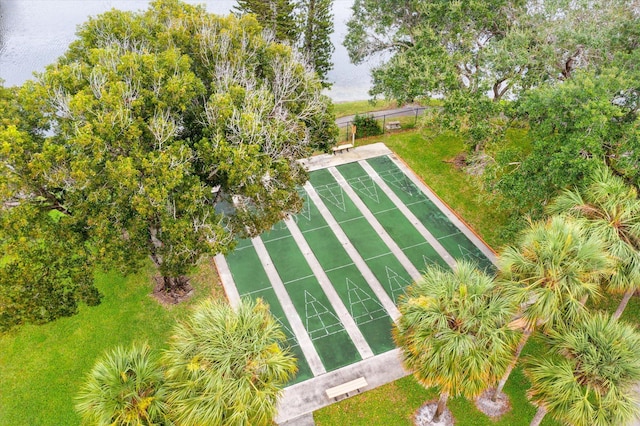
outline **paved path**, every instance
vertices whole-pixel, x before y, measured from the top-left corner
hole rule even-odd
[[[381,117],[385,115],[392,115],[393,118],[407,116],[414,116],[416,109],[420,109],[417,114],[422,114],[427,107],[425,107],[418,105],[410,104],[405,106],[398,108],[384,110],[371,112],[364,112],[361,114],[369,114],[375,117]],[[342,117],[336,119],[336,124],[340,127],[344,127],[355,118],[355,115],[350,115]]]

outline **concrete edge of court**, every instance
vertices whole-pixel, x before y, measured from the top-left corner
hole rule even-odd
[[[279,425],[297,426],[296,418],[305,419],[307,414],[337,402],[327,397],[326,390],[334,386],[362,377],[367,380],[367,386],[359,391],[367,391],[397,380],[410,374],[403,366],[401,360],[400,349],[395,349],[376,356],[369,358],[285,388],[281,398],[278,403],[278,414],[275,420]]]
[[[304,159],[298,161],[304,166],[307,171],[311,171],[338,166],[344,164],[358,161],[385,155],[390,155],[394,154],[384,143],[380,142],[372,144],[355,147],[349,151],[344,151],[340,153],[332,154],[323,154]]]

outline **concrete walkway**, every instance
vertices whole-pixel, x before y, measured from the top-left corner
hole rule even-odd
[[[330,388],[361,377],[365,378],[368,384],[361,392],[375,388],[411,374],[402,367],[399,348],[356,363],[286,388],[278,404],[278,414],[275,421],[280,425],[299,426],[314,424],[309,422],[307,414],[336,402],[336,401],[327,397],[326,390]]]

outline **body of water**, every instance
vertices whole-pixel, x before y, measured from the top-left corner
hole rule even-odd
[[[64,53],[70,42],[74,40],[76,27],[91,17],[114,8],[124,10],[142,10],[147,8],[149,1],[145,0],[0,0],[0,78],[4,80],[6,86],[18,85],[33,77],[33,73],[43,71],[45,66],[53,62]],[[368,91],[370,87],[370,72],[371,64],[356,66],[350,63],[346,49],[341,45],[346,33],[346,23],[351,13],[352,0],[334,0],[334,32],[331,39],[336,49],[333,56],[334,68],[328,76],[333,85],[327,94],[336,102],[342,101],[368,99]],[[196,1],[189,0],[188,3],[204,4],[209,12],[219,14],[228,14],[237,2],[225,0]]]

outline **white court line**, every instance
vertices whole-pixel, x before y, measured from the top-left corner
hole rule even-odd
[[[293,220],[287,219],[285,222],[298,246],[315,275],[317,280],[333,308],[363,360],[374,355],[366,340],[335,289],[301,232]]]
[[[314,274],[310,274],[310,275],[305,276],[294,279],[289,281],[283,282],[284,285],[301,281],[315,276]]]
[[[428,242],[437,253],[452,269],[456,268],[457,262],[428,230],[416,216],[409,210],[395,193],[368,163],[364,161],[360,161],[359,163],[372,179],[382,190],[398,209],[409,221],[423,238]]]
[[[344,191],[356,206],[356,207],[367,220],[372,227],[381,238],[412,278],[416,280],[422,276],[418,270],[406,256],[380,223],[378,221],[373,214],[355,192],[348,184],[344,178],[335,167],[328,168],[328,170],[342,187]]]
[[[422,242],[408,246],[402,248],[402,250],[406,250],[421,246],[430,244],[426,241],[425,241],[423,242]]]
[[[269,279],[291,327],[297,339],[303,353],[314,376],[326,373],[326,370],[312,342],[278,273],[260,237],[257,237],[252,239],[255,248],[261,263]]]
[[[290,235],[286,235],[284,236],[267,239],[263,239],[263,242],[266,243],[283,240],[291,237]]]
[[[318,230],[324,229],[328,227],[328,225],[325,225],[318,227],[304,230],[304,231],[301,230],[302,233],[305,234],[309,232],[312,232]]]
[[[356,265],[352,262],[337,267],[326,269],[325,268],[325,272],[330,272],[345,268],[345,267],[354,266]]]
[[[390,251],[388,252],[373,256],[370,257],[365,259],[367,261],[372,260],[386,256],[391,255],[392,255],[393,257],[394,253]]]

